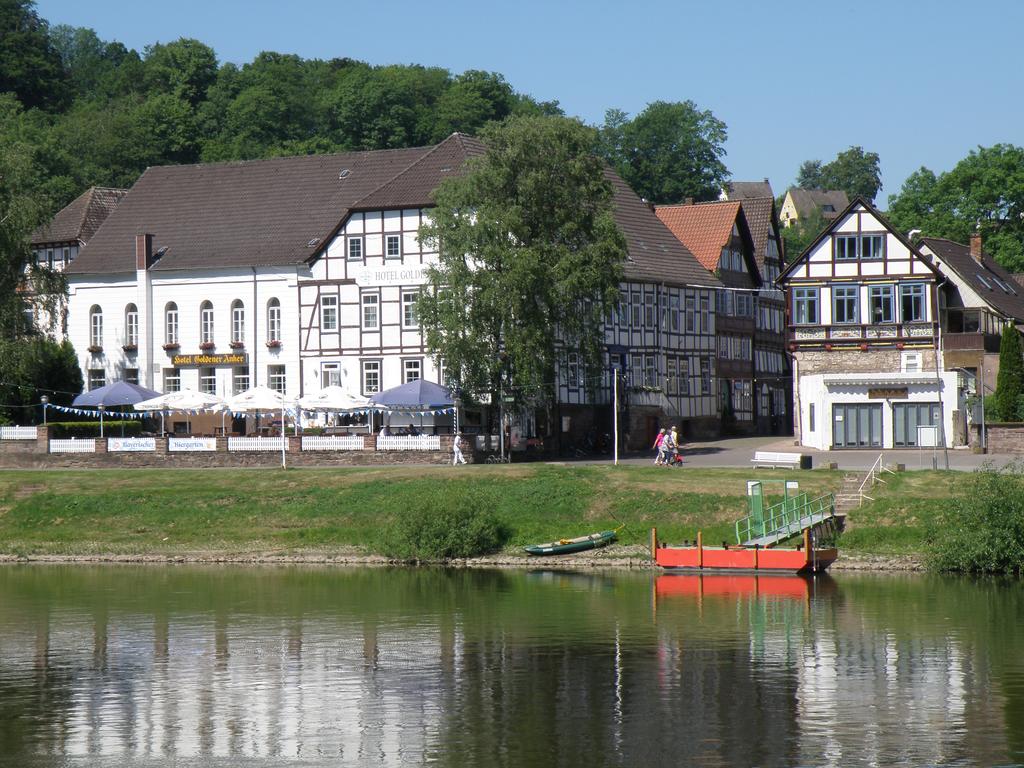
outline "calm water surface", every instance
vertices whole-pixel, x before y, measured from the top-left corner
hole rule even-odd
[[[445,766],[708,766],[1011,765],[1024,763],[1024,593],[1020,583],[913,576],[839,574],[818,580],[541,572],[288,568],[0,566],[0,766],[432,765]]]

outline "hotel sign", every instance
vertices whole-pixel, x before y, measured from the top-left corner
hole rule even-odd
[[[868,390],[868,399],[908,399],[908,388],[872,388]]]
[[[398,265],[366,266],[354,271],[353,277],[357,285],[361,287],[395,286],[418,285],[426,282],[429,265],[418,264],[420,265]]]
[[[247,354],[241,353],[235,354],[206,354],[184,355],[173,355],[171,364],[175,367],[216,366],[243,366],[248,365]]]

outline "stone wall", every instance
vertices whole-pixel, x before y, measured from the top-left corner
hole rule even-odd
[[[799,376],[832,373],[860,373],[899,372],[901,368],[901,351],[897,349],[884,349],[868,348],[871,350],[863,352],[858,349],[808,350],[799,350],[794,353],[798,366]],[[921,352],[922,371],[935,371],[935,349],[924,348],[909,351]]]
[[[986,425],[987,452],[994,454],[1009,454],[1024,455],[1024,423],[997,423]],[[975,444],[980,444],[979,426],[974,424],[973,428]]]
[[[0,467],[32,469],[63,468],[184,468],[280,467],[281,451],[227,451],[227,438],[218,438],[216,452],[167,452],[167,438],[156,438],[156,451],[109,453],[105,439],[96,439],[96,453],[49,453],[47,429],[39,426],[37,440],[0,440]],[[435,451],[378,451],[373,448],[375,436],[367,435],[364,440],[365,449],[350,451],[301,451],[301,437],[289,436],[285,463],[291,467],[367,466],[409,464],[447,464],[452,460],[452,435],[440,435],[441,450]],[[466,463],[477,463],[483,456],[464,448]]]

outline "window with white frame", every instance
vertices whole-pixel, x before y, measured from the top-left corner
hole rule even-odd
[[[874,324],[895,323],[894,290],[894,285],[874,285],[869,287],[869,307],[871,322]]]
[[[419,291],[403,291],[401,295],[402,327],[406,329],[413,329],[418,327],[418,320],[416,312],[416,303],[419,297]]]
[[[711,329],[710,324],[710,296],[707,294],[702,294],[700,298],[700,326],[697,330],[698,333],[710,333]]]
[[[653,387],[658,386],[659,383],[657,379],[657,361],[655,356],[651,355],[646,355],[644,358],[645,371],[644,369],[644,384],[649,387]]]
[[[270,389],[283,395],[286,393],[286,369],[284,365],[269,365],[267,369],[268,381],[268,385]]]
[[[671,329],[674,333],[680,331],[680,298],[678,294],[672,294],[670,298],[670,307]]]
[[[578,352],[569,352],[567,355],[567,368],[566,383],[568,387],[574,389],[580,387],[580,360]]]
[[[348,237],[347,244],[348,259],[353,261],[358,260],[362,260],[363,256],[363,237]]]
[[[341,386],[341,376],[340,363],[336,362],[330,362],[328,363],[323,363],[321,368],[322,374],[321,378],[323,387],[334,386]]]
[[[365,293],[361,295],[362,315],[362,326],[363,330],[378,330],[380,326],[379,309],[380,298],[378,293]]]
[[[900,286],[901,320],[904,323],[925,321],[926,317],[925,300],[925,284],[904,284]]]
[[[91,391],[99,388],[105,386],[105,371],[101,368],[96,369],[89,369],[88,374],[89,390]]]
[[[632,292],[631,296],[632,300],[630,305],[631,311],[631,327],[638,330],[641,326],[642,312],[641,294],[638,292]]]
[[[678,389],[677,358],[670,356],[666,358],[666,393],[669,395],[677,395]]]
[[[173,345],[178,343],[178,310],[177,305],[173,302],[169,302],[165,308],[165,344]]]
[[[685,333],[693,333],[695,330],[695,297],[691,295],[687,295],[685,298]]]
[[[922,370],[922,354],[919,352],[907,352],[901,352],[901,373],[920,373]]]
[[[200,392],[213,395],[216,395],[216,369],[212,367],[204,367],[199,369],[199,380]]]
[[[164,391],[168,393],[180,391],[181,387],[180,369],[176,368],[165,368],[163,372]]]
[[[406,359],[402,361],[403,365],[403,384],[422,379],[422,359]]]
[[[655,317],[655,295],[649,291],[644,297],[644,325],[648,328],[656,328]]]
[[[630,364],[629,373],[630,381],[633,386],[638,386],[642,384],[643,366],[643,357],[639,354],[632,354],[630,357]]]
[[[245,314],[244,305],[241,300],[233,300],[231,307],[231,316],[232,320],[231,331],[231,341],[237,344],[243,343],[245,338]]]
[[[127,305],[125,312],[125,326],[124,345],[131,347],[138,346],[138,311],[134,302]]]
[[[338,327],[338,296],[334,295],[325,295],[321,297],[321,330],[328,331],[335,331]]]
[[[362,391],[364,395],[370,395],[381,391],[381,360],[364,360],[362,363]]]
[[[753,299],[751,295],[744,293],[738,293],[736,297],[736,315],[739,317],[748,318],[753,316]]]
[[[700,358],[700,365],[701,389],[701,394],[706,395],[711,394],[711,386],[712,380],[711,363],[710,358]]]
[[[392,234],[385,237],[385,254],[386,258],[400,258],[402,254],[401,245],[401,235]]]
[[[680,357],[678,367],[679,371],[678,394],[682,396],[688,396],[690,391],[690,358],[684,357]]]
[[[122,377],[125,382],[138,385],[139,383],[139,368],[129,368],[125,367],[123,371]]]
[[[237,395],[250,389],[250,380],[249,369],[246,367],[236,367],[232,369],[232,394]]]
[[[212,344],[214,340],[214,312],[212,303],[208,301],[204,301],[201,305],[200,310],[200,342],[203,344]]]
[[[834,285],[832,289],[833,299],[833,323],[840,324],[854,324],[859,322],[859,309],[858,305],[859,287],[855,285]]]
[[[103,338],[103,320],[102,309],[97,305],[93,305],[90,310],[90,346],[95,347],[102,348]]]
[[[267,340],[270,342],[281,342],[281,308],[280,301],[275,297],[269,300],[267,306]]]

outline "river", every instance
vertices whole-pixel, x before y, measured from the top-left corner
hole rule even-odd
[[[668,576],[655,573],[291,567],[12,565],[0,567],[0,765],[148,767],[321,765],[552,766],[781,766],[1004,765],[1024,763],[1024,591],[1020,582],[911,575],[842,573],[813,579]]]

